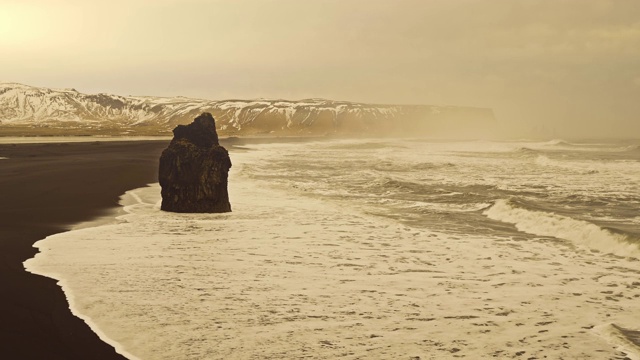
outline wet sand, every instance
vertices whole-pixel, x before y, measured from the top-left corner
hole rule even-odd
[[[33,243],[50,235],[68,230],[71,225],[99,216],[117,207],[119,198],[125,191],[157,181],[158,158],[169,141],[163,141],[26,144],[0,144],[0,157],[9,158],[0,160],[0,279],[2,319],[0,323],[0,357],[20,359],[123,359],[111,346],[101,341],[82,320],[71,314],[65,296],[55,280],[31,274],[24,270],[23,263],[38,251],[32,247]]]

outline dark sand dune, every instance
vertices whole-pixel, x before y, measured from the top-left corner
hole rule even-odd
[[[62,291],[55,280],[27,273],[24,269],[22,262],[34,256],[36,249],[32,247],[33,243],[49,235],[64,231],[72,224],[91,219],[117,206],[119,197],[127,190],[157,181],[157,170],[159,154],[167,145],[168,141],[146,141],[142,142],[120,142],[0,145],[0,157],[9,157],[0,161],[0,306],[2,313],[0,324],[0,358],[15,359],[122,359],[111,346],[102,342],[82,320],[72,315]]]

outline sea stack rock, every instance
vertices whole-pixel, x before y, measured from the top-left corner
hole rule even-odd
[[[161,209],[166,211],[186,213],[219,213],[231,211],[227,188],[228,174],[231,164],[227,150],[219,144],[213,116],[209,113],[203,113],[188,125],[179,125],[173,130],[174,136],[168,148],[164,150],[160,158],[159,175],[159,180],[161,187],[162,202]]]

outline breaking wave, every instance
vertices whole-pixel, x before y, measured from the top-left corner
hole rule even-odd
[[[575,146],[575,144],[573,144],[562,139],[554,139],[545,143],[546,146],[564,146],[562,147],[571,146]]]
[[[626,147],[625,147],[623,151],[627,152],[634,153],[640,152],[640,145],[631,145]]]
[[[439,203],[417,202],[406,202],[405,208],[412,209],[415,211],[432,211],[444,213],[457,213],[474,212],[482,210],[487,208],[491,206],[491,204],[485,203],[470,203],[466,204],[448,203]]]
[[[640,258],[640,248],[627,236],[620,234],[615,234],[592,223],[544,211],[530,210],[519,207],[510,200],[499,199],[491,207],[482,213],[491,219],[507,223],[514,224],[519,231],[535,235],[553,237],[568,240],[579,246],[585,246],[591,249],[620,256]]]
[[[541,151],[528,147],[518,147],[520,148],[516,148],[515,151],[516,153],[529,154],[535,154],[540,152]]]

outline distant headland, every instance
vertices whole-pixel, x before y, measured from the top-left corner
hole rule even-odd
[[[203,112],[210,112],[216,119],[218,133],[222,136],[393,136],[475,137],[490,133],[496,127],[492,109],[471,107],[423,105],[383,105],[321,99],[287,100],[209,100],[178,97],[125,96],[106,94],[84,94],[74,89],[54,89],[30,86],[16,83],[0,83],[0,132],[4,136],[108,135],[117,136],[169,135],[175,126],[190,123],[192,119]]]

